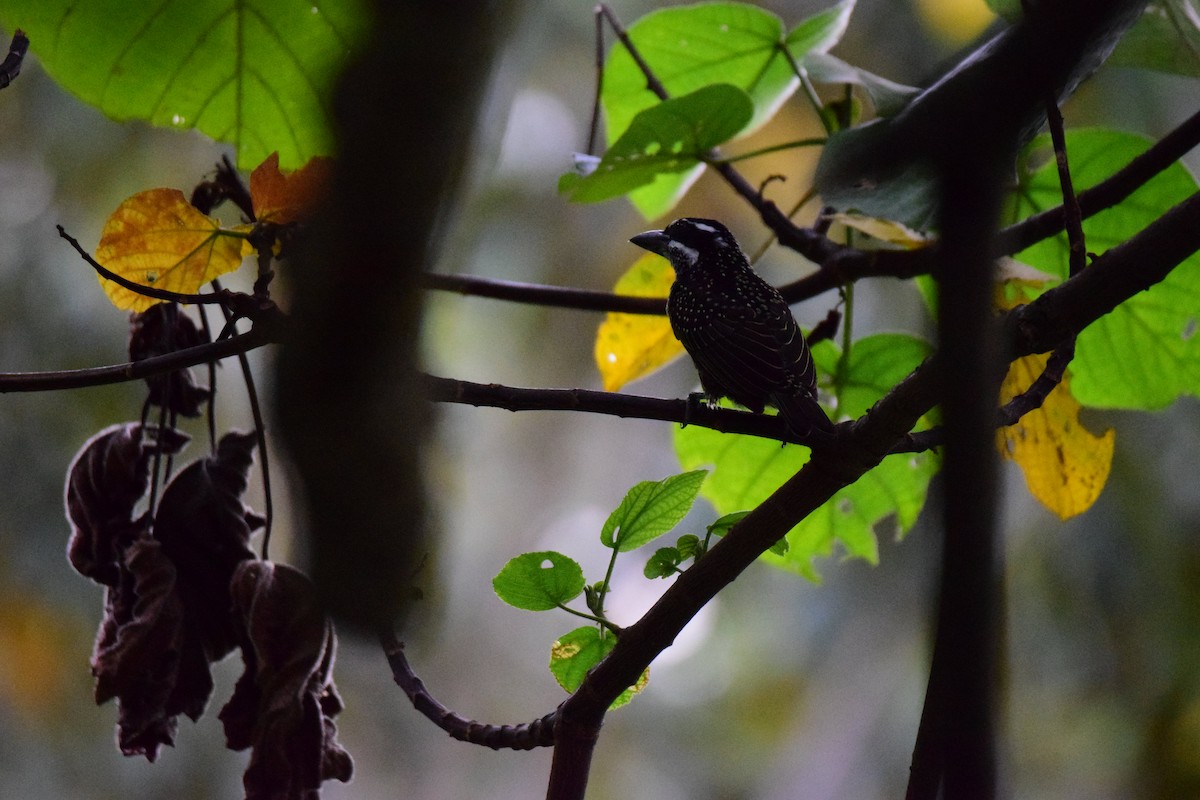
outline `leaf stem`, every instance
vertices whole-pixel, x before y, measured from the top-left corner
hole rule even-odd
[[[807,138],[768,146],[744,153],[712,160],[712,163],[730,164],[740,161],[784,150],[803,147],[823,146],[828,142],[824,136],[815,138]]]
[[[806,97],[813,108],[826,131],[830,135],[834,133],[834,127],[832,122],[824,112],[825,108],[806,70],[794,57],[785,43],[779,42],[778,48],[788,62],[792,70],[799,80]]]
[[[578,617],[597,623],[614,634],[618,636],[622,633],[622,628],[603,617],[574,609],[562,603],[556,603],[558,608]]]

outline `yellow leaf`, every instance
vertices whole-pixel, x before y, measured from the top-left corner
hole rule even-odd
[[[997,447],[1003,456],[1016,462],[1022,469],[1030,492],[1037,500],[1064,520],[1086,511],[1097,500],[1110,472],[1116,433],[1111,429],[1097,437],[1083,426],[1079,418],[1080,405],[1069,391],[1069,372],[1047,397],[1041,408],[1026,414],[1017,424],[997,430]],[[1024,391],[1041,375],[1049,358],[1049,353],[1024,357],[1013,362],[1001,388],[1000,402],[1005,403]],[[997,303],[1002,307],[1011,307],[1023,302],[1024,289],[1030,282],[1012,281],[1015,286],[1001,287]]]
[[[280,170],[278,152],[274,152],[254,169],[250,177],[250,192],[255,215],[258,221],[283,224],[307,218],[316,208],[331,181],[333,160],[327,157],[314,157],[298,170],[285,173]]]
[[[675,337],[665,316],[618,313],[609,313],[599,328],[595,344],[595,358],[606,391],[616,391],[628,382],[652,372],[683,353],[683,347]],[[648,253],[638,259],[616,283],[614,290],[617,294],[665,298],[674,280],[674,272],[667,260],[657,255]]]
[[[841,212],[828,215],[828,219],[859,231],[871,237],[907,250],[919,249],[930,245],[933,241],[930,236],[895,221],[868,216],[852,212]]]
[[[197,211],[180,190],[163,188],[144,191],[126,199],[107,220],[95,256],[96,260],[111,271],[133,282],[179,293],[196,293],[202,285],[241,266],[242,239],[222,230],[217,221]],[[161,301],[138,294],[104,278],[99,280],[109,298],[118,308],[140,312]]]

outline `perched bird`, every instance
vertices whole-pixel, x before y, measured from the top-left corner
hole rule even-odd
[[[674,333],[694,361],[704,393],[711,399],[725,397],[759,414],[767,405],[776,406],[795,435],[830,434],[834,427],[816,400],[815,368],[811,354],[786,301],[777,290],[752,271],[748,260],[727,228],[715,220],[682,217],[663,229],[645,232],[631,238],[631,243],[667,258],[677,273],[667,301],[667,313]]]

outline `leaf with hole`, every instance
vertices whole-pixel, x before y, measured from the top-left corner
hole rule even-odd
[[[500,599],[517,608],[534,611],[550,610],[568,602],[583,592],[585,581],[581,567],[577,562],[562,554],[554,551],[541,551],[522,554],[510,560],[493,579],[493,589]]]

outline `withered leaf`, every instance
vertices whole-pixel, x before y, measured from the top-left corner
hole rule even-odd
[[[177,714],[186,709],[203,708],[213,686],[205,663],[201,662],[204,678],[181,685],[179,678],[186,659],[194,660],[200,653],[199,647],[186,648],[182,605],[175,591],[176,571],[159,544],[147,535],[134,542],[125,552],[120,581],[107,591],[106,612],[96,641],[91,668],[96,681],[95,698],[98,705],[116,696],[119,706],[118,743],[125,756],[142,755],[154,762],[161,744],[173,745]],[[194,678],[194,668],[187,673]]]
[[[67,556],[76,571],[100,584],[116,586],[123,551],[132,541],[143,526],[132,519],[134,508],[148,487],[149,460],[154,451],[154,442],[144,440],[142,426],[137,423],[122,423],[105,428],[83,445],[68,468],[64,497],[66,515],[72,527]],[[175,429],[167,429],[159,436],[164,454],[177,454],[190,438]]]
[[[237,684],[233,696],[220,713],[230,749],[252,748],[251,762],[243,778],[247,800],[295,800],[315,798],[323,780],[349,781],[354,767],[350,755],[337,743],[334,718],[343,707],[331,677],[337,643],[332,624],[318,604],[312,583],[300,572],[288,566],[259,561],[241,564],[231,586],[236,613],[241,616],[247,636],[242,648],[246,669]]]
[[[229,585],[235,570],[241,562],[256,557],[248,545],[252,531],[261,525],[261,518],[246,507],[242,500],[256,439],[255,433],[230,432],[221,438],[215,455],[192,463],[179,472],[166,487],[154,523],[154,533],[178,571],[177,589],[183,603],[189,632],[199,637],[208,661],[216,661],[228,654],[239,642],[238,628],[230,614]]]
[[[207,341],[192,319],[173,303],[163,303],[152,306],[143,312],[130,314],[129,354],[131,361],[136,362],[203,344]],[[182,369],[145,378],[150,391],[149,402],[188,417],[199,417],[203,404],[209,399],[209,388],[197,385],[190,369]]]

